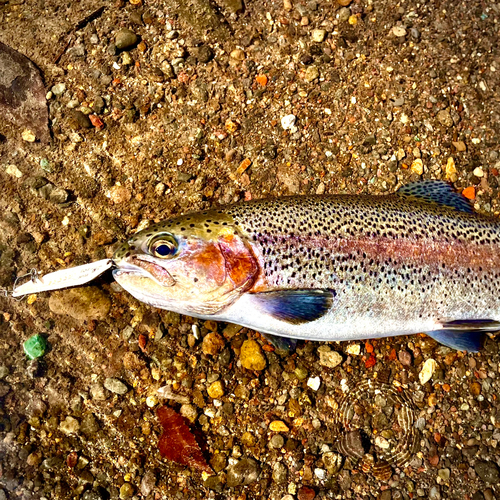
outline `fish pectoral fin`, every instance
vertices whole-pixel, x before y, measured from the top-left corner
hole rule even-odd
[[[330,310],[333,304],[335,292],[331,290],[315,289],[301,289],[299,290],[283,290],[255,293],[250,294],[251,299],[260,311],[271,316],[276,319],[293,324],[301,324],[314,321],[320,318]]]
[[[459,193],[455,192],[450,184],[444,181],[436,180],[424,180],[410,183],[401,187],[396,193],[398,196],[412,200],[433,204],[440,204],[461,211],[468,213],[473,213],[472,207],[469,201]]]
[[[481,348],[484,342],[487,332],[495,332],[500,330],[500,322],[488,319],[482,320],[459,320],[443,323],[443,329],[425,333],[442,344],[457,350],[465,350],[471,352],[478,352]]]
[[[279,336],[266,333],[260,333],[271,345],[273,345],[276,350],[288,354],[294,352],[298,343],[298,339],[294,339],[286,337]]]

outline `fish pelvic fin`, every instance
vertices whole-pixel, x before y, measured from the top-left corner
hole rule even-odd
[[[463,350],[470,352],[478,352],[483,345],[488,332],[495,332],[500,330],[500,322],[488,319],[482,320],[459,320],[447,322],[443,324],[443,329],[425,333],[442,344],[454,349]]]
[[[250,298],[262,312],[282,321],[292,324],[301,324],[314,321],[320,318],[330,310],[333,305],[335,294],[334,290],[312,289],[301,289],[297,290],[282,290],[266,292],[252,293]]]
[[[435,180],[425,180],[410,183],[401,187],[395,194],[399,196],[414,201],[443,205],[456,210],[468,213],[473,213],[473,209],[469,201],[459,193],[455,192],[452,186],[445,181]]]

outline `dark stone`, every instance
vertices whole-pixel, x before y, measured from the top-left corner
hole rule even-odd
[[[209,46],[205,45],[202,45],[193,51],[194,55],[200,63],[207,63],[213,58],[214,54],[212,50]]]
[[[78,110],[73,110],[70,115],[69,121],[72,128],[76,130],[83,128],[88,129],[92,127],[92,124],[90,120],[87,115],[82,112]]]
[[[497,484],[500,480],[500,472],[498,466],[492,462],[485,461],[483,462],[477,462],[474,467],[475,471],[482,480],[487,483],[492,484]]]

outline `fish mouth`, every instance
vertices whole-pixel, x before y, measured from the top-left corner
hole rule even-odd
[[[117,269],[113,272],[117,275],[125,274],[146,277],[151,279],[161,286],[167,287],[171,287],[175,285],[176,281],[166,269],[157,263],[149,256],[132,256],[117,264]]]

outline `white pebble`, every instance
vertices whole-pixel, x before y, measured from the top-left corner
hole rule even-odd
[[[473,174],[478,177],[483,177],[484,173],[481,167],[478,167],[474,169]]]
[[[347,353],[352,355],[356,355],[356,356],[360,354],[361,348],[360,344],[355,344],[353,345],[349,345],[346,350]]]
[[[12,164],[10,164],[6,166],[5,170],[7,174],[17,178],[21,178],[23,175],[23,173],[18,169],[16,165]]]
[[[146,398],[146,403],[148,407],[152,408],[158,403],[158,399],[154,396],[150,396]]]
[[[284,130],[288,130],[294,128],[294,127],[296,120],[296,116],[292,114],[288,114],[281,118],[281,124]]]
[[[314,42],[323,42],[325,38],[326,34],[326,30],[322,29],[313,29],[311,33],[311,37]]]
[[[321,380],[320,377],[316,376],[318,377],[310,377],[307,382],[307,386],[311,388],[312,390],[317,391],[319,388],[321,384]]]
[[[383,437],[379,435],[375,439],[375,445],[382,449],[389,449],[390,445],[390,443]]]
[[[434,359],[430,358],[425,361],[425,362],[419,374],[419,379],[421,384],[423,385],[429,381],[432,377],[434,373],[438,366],[437,362]]]
[[[183,163],[183,159],[181,158],[182,159],[178,159],[177,164],[179,166],[181,166]]]
[[[320,480],[324,480],[325,479],[327,474],[325,469],[315,468],[314,471],[315,476]]]
[[[395,26],[392,28],[392,32],[395,36],[399,37],[403,37],[406,36],[407,32],[405,28],[401,26]]]

